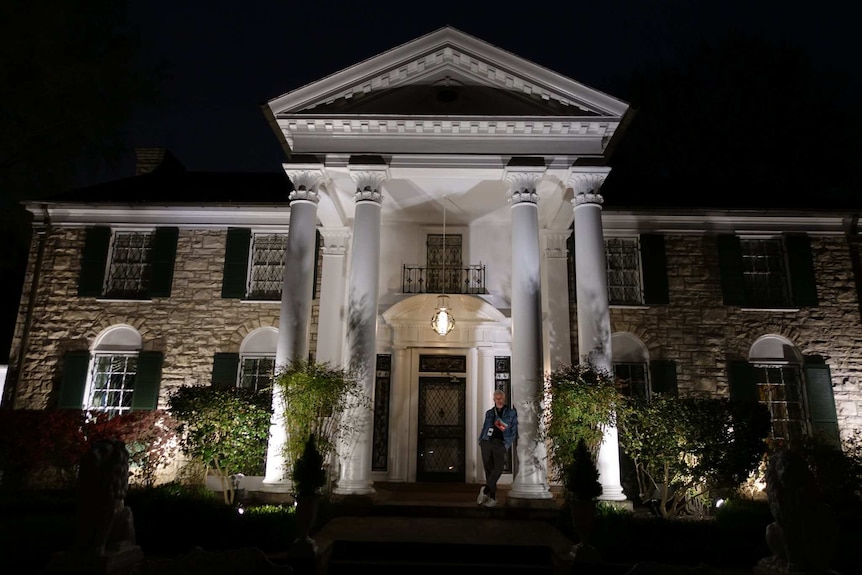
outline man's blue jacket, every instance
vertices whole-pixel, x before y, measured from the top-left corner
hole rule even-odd
[[[503,439],[506,449],[510,448],[514,442],[517,436],[517,412],[515,408],[504,405],[500,419],[508,426],[503,431]],[[494,423],[496,419],[495,407],[493,407],[485,412],[485,419],[479,437],[479,441],[488,440],[490,436],[488,430],[494,428]]]

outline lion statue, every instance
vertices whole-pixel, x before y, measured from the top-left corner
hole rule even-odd
[[[809,574],[824,574],[833,573],[828,568],[838,534],[838,524],[829,506],[822,500],[816,480],[805,459],[797,453],[787,448],[781,448],[770,457],[766,473],[766,488],[771,514],[775,520],[767,526],[765,538],[772,555],[761,560],[757,566],[757,573],[774,574],[788,574],[802,573]]]
[[[124,504],[129,482],[129,453],[123,441],[108,439],[93,442],[80,461],[76,487],[77,493],[77,536],[75,546],[76,550],[85,554],[103,555],[122,551],[135,546],[135,532],[131,509]]]

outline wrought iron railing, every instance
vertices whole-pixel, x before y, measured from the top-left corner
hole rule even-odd
[[[441,266],[404,265],[402,275],[402,293],[437,293],[460,294],[485,294],[485,265],[481,264],[445,269]]]

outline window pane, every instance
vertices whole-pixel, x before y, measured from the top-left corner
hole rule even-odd
[[[607,238],[605,242],[609,303],[614,304],[625,304],[630,305],[643,303],[640,263],[639,243],[637,238]]]
[[[281,299],[281,291],[284,278],[285,260],[287,241],[287,234],[254,234],[252,245],[252,262],[251,266],[248,298],[253,299],[276,300]]]
[[[105,295],[112,297],[121,297],[138,298],[145,295],[149,286],[151,271],[151,247],[153,234],[140,232],[114,232]]]
[[[747,305],[769,307],[781,307],[788,306],[790,302],[787,276],[782,242],[778,239],[743,239],[740,243],[742,252],[743,280]]]
[[[133,395],[137,363],[137,354],[98,354],[95,358],[93,372],[91,376],[91,390],[87,408],[117,413],[130,409]]]
[[[274,376],[275,360],[275,356],[244,356],[241,360],[240,387],[257,390],[262,390],[270,387]]]

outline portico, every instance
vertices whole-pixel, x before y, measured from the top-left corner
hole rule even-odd
[[[362,373],[362,387],[375,405],[373,413],[353,414],[362,427],[355,443],[341,450],[336,494],[373,494],[374,481],[483,480],[475,435],[494,388],[505,384],[521,420],[511,473],[509,499],[546,499],[551,497],[536,400],[547,371],[572,360],[573,328],[570,324],[565,245],[574,225],[578,304],[576,334],[580,359],[610,365],[610,336],[602,238],[600,187],[609,170],[599,165],[628,105],[453,29],[444,28],[268,102],[273,126],[289,155],[284,167],[296,190],[291,199],[290,239],[304,249],[288,249],[279,346],[300,357],[312,329],[317,329],[317,358],[355,367]],[[600,457],[601,479],[607,499],[622,499],[615,430],[608,429]],[[323,240],[318,325],[310,325],[314,268],[308,264],[308,228],[315,225]],[[435,334],[430,325],[438,294],[446,290],[457,326],[446,337]],[[268,462],[265,488],[282,489],[287,481],[274,460]],[[404,285],[407,266],[424,271],[421,284]],[[272,436],[278,441],[284,425],[274,420]],[[438,282],[441,261],[447,278]]]

